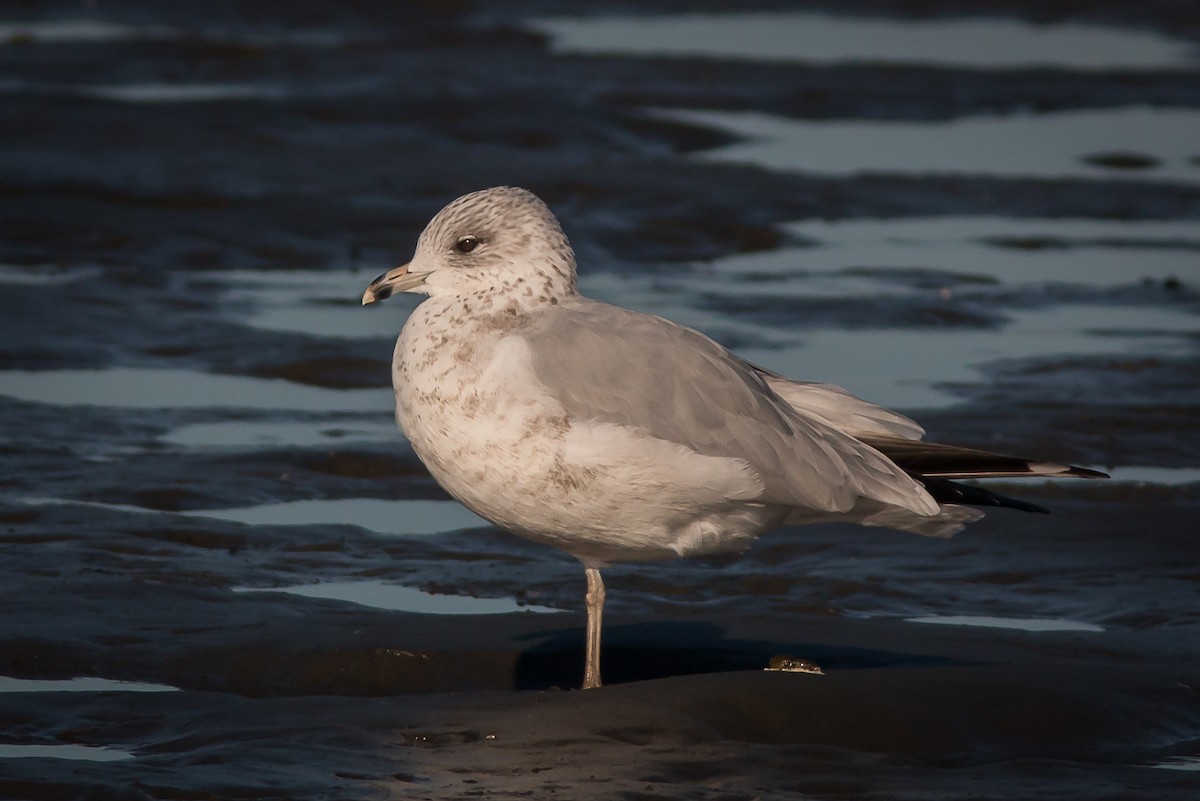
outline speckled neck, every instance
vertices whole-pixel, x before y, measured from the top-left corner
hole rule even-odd
[[[458,317],[476,318],[482,321],[488,318],[516,317],[578,298],[579,294],[574,271],[558,270],[539,267],[532,267],[504,277],[492,291],[479,290],[453,295],[442,295],[438,300],[449,305]]]

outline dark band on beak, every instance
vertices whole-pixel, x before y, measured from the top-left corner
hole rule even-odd
[[[384,300],[399,292],[409,291],[423,284],[428,273],[420,272],[416,273],[409,271],[409,265],[402,265],[383,274],[370,283],[363,294],[361,302],[365,305],[375,302]]]
[[[394,291],[393,287],[383,282],[387,275],[382,275],[369,286],[367,291],[371,293],[371,300],[363,302],[376,302],[385,300],[393,295]]]

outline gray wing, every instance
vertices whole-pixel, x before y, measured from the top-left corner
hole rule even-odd
[[[871,436],[897,437],[910,440],[920,440],[926,432],[918,423],[901,414],[861,399],[842,388],[832,384],[798,381],[783,376],[755,365],[750,365],[774,391],[801,414],[817,417],[834,427],[858,439],[865,439]]]
[[[741,458],[755,469],[766,486],[762,501],[828,511],[846,511],[866,497],[924,514],[936,514],[938,505],[902,470],[875,449],[836,429],[818,416],[804,414],[779,397],[757,370],[702,334],[659,318],[584,299],[547,309],[518,333],[529,342],[536,375],[573,418],[639,428],[658,438],[680,444],[704,455]]]

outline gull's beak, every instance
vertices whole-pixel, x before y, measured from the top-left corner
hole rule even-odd
[[[396,293],[409,291],[424,283],[428,273],[410,272],[410,265],[406,264],[393,269],[381,275],[369,284],[363,295],[361,301],[363,305],[387,299]]]

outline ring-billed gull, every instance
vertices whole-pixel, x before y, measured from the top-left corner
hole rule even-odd
[[[600,687],[599,651],[604,589],[599,569],[613,562],[653,560],[742,549],[766,531],[784,525],[818,522],[853,522],[946,537],[983,514],[970,505],[1046,510],[978,488],[955,483],[955,479],[1022,476],[1106,477],[1093,470],[920,441],[925,431],[912,420],[827,384],[795,381],[748,363],[702,334],[666,320],[588,299],[578,291],[574,253],[556,218],[542,201],[525,189],[499,187],[464,195],[442,209],[420,235],[413,259],[373,280],[361,298],[364,306],[402,291],[425,294],[398,336],[392,366],[397,422],[439,485],[478,515],[513,533],[563,549],[583,562],[587,581],[587,628],[584,688]]]

